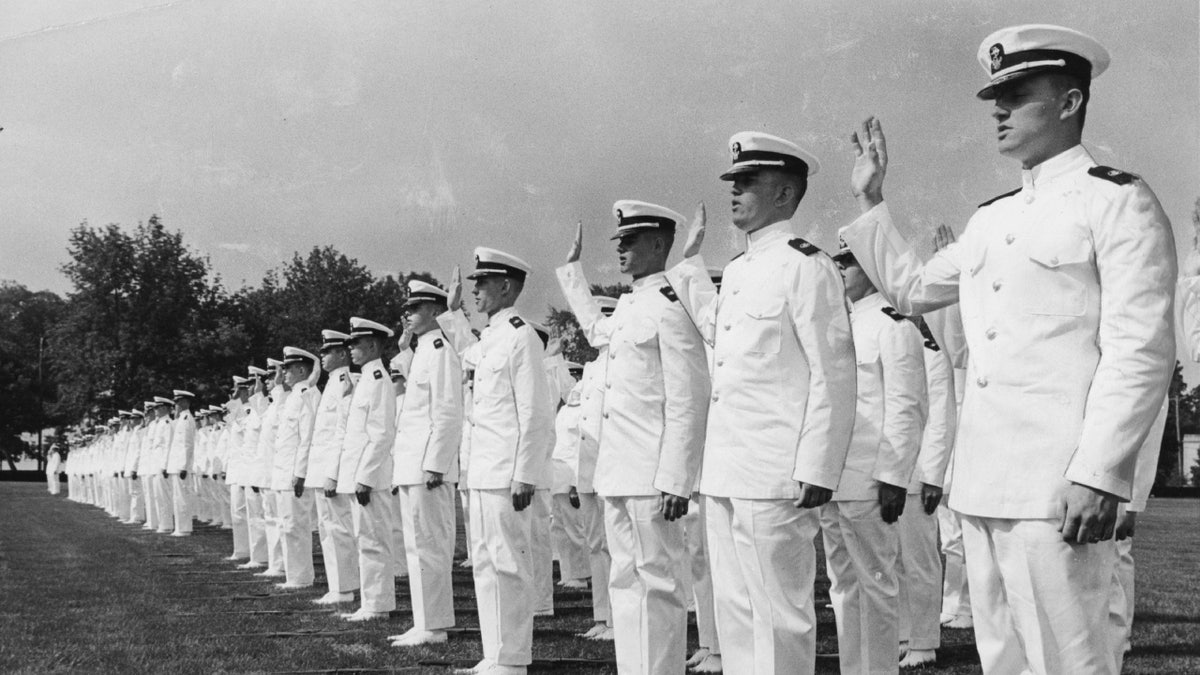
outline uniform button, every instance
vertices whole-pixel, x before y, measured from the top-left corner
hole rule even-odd
[[[724,328],[727,332],[728,331],[731,329],[731,324],[725,324]]]
[[[740,291],[736,289],[732,291],[733,296],[734,295],[737,295],[739,292]]]
[[[1015,240],[1015,236],[1010,233],[1006,235],[1005,240],[1006,243],[1011,245]]]
[[[606,386],[607,389],[611,389],[612,387],[611,383],[607,383]]]
[[[985,334],[988,340],[994,340],[998,333],[995,329],[988,329]]]
[[[718,360],[717,362],[717,366],[723,366],[724,361],[722,360]]]
[[[718,402],[720,396],[714,395],[712,397],[712,402]]]
[[[1024,199],[1025,203],[1030,204],[1035,200],[1035,194],[1031,191],[1025,191]]]
[[[977,378],[977,384],[980,388],[984,388],[988,385],[988,381],[986,377],[982,377]]]
[[[1059,264],[1059,258],[1057,257],[1052,257],[1049,262],[1053,265],[1055,265]]]
[[[998,291],[1000,290],[1002,286],[1002,282],[999,280],[995,280],[992,285],[992,287],[994,291]]]
[[[609,355],[610,359],[615,359],[615,354],[611,353]]]
[[[604,419],[608,419],[609,417],[609,413],[606,412],[602,414]]]

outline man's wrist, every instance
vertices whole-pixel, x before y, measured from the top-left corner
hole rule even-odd
[[[883,202],[882,190],[861,193],[856,196],[861,212],[865,214]]]

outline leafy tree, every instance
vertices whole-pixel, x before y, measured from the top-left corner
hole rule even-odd
[[[39,430],[58,423],[60,419],[48,413],[58,394],[47,366],[39,375],[39,360],[43,355],[44,338],[63,310],[64,302],[59,296],[48,291],[34,292],[15,282],[0,281],[0,411],[0,456],[15,470],[14,460],[28,451],[18,434]],[[40,465],[44,458],[44,450],[39,448],[32,453]]]
[[[55,411],[71,419],[101,418],[153,396],[166,394],[175,388],[187,388],[202,398],[224,399],[228,366],[245,343],[245,333],[232,319],[232,307],[217,278],[211,275],[209,260],[186,248],[180,233],[167,231],[158,216],[126,233],[116,223],[97,228],[85,222],[70,232],[68,250],[71,260],[62,267],[73,286],[61,318],[51,331],[51,352],[60,395]]]

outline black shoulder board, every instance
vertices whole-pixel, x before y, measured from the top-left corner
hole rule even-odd
[[[903,321],[907,318],[906,317],[893,308],[889,306],[884,306],[881,311],[886,315],[898,322]]]
[[[376,370],[375,369],[374,374],[375,379],[382,379],[383,377],[383,371],[381,370]]]
[[[346,373],[342,373],[340,376],[340,381],[344,381],[343,382],[347,380],[347,375]]]
[[[924,340],[923,345],[926,349],[935,352],[940,351],[940,347],[924,319],[918,316],[913,318]]]
[[[510,319],[511,325],[515,328],[520,328],[526,324],[520,317],[515,316]]]
[[[660,292],[671,302],[678,302],[678,297],[676,293],[672,287],[668,285],[660,288]]]
[[[1000,195],[979,204],[977,208],[982,208],[987,206],[1002,199],[1015,195],[1021,191],[1021,187],[1011,191]]]
[[[444,345],[444,341],[440,338],[436,338],[433,342],[434,349],[441,349]]]
[[[819,248],[805,240],[801,238],[794,238],[788,241],[789,246],[790,246],[804,254],[810,256],[820,252]]]
[[[1127,185],[1137,178],[1136,176],[1107,166],[1095,166],[1088,170],[1089,175],[1109,181],[1118,185]]]

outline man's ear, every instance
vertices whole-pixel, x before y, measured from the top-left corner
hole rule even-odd
[[[1060,118],[1065,119],[1072,116],[1078,115],[1082,110],[1084,99],[1084,94],[1080,89],[1072,87],[1062,94],[1062,98]]]

